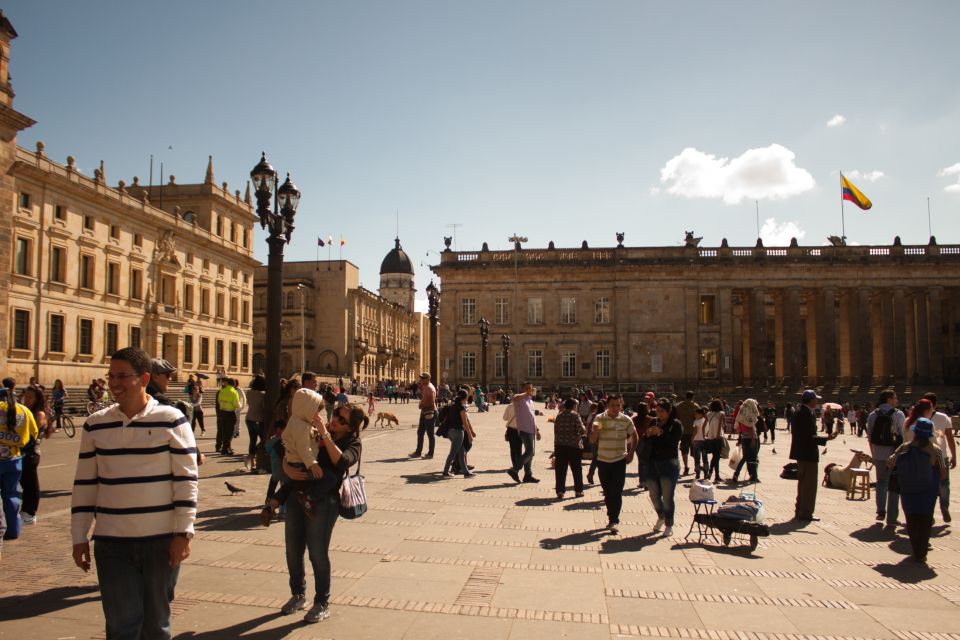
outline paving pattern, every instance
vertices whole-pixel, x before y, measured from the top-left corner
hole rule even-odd
[[[469,460],[478,473],[474,479],[440,478],[448,441],[440,439],[434,460],[410,460],[406,454],[414,447],[416,410],[413,404],[389,407],[400,417],[401,428],[367,430],[363,466],[370,511],[358,520],[337,522],[331,547],[333,573],[332,616],[318,625],[305,625],[298,616],[281,616],[278,610],[288,597],[282,521],[263,529],[257,521],[267,477],[245,473],[240,460],[211,456],[202,469],[200,511],[192,556],[182,570],[173,607],[175,636],[183,639],[245,638],[341,639],[440,638],[682,638],[707,640],[960,640],[960,545],[948,526],[938,521],[927,568],[909,562],[906,534],[886,531],[874,523],[873,501],[847,501],[842,491],[820,489],[817,513],[824,520],[801,527],[790,521],[796,484],[777,477],[789,451],[789,435],[781,431],[776,447],[762,446],[760,494],[773,532],[753,551],[737,540],[729,547],[684,540],[694,510],[686,498],[689,476],[677,489],[676,533],[668,539],[651,531],[656,518],[645,494],[636,489],[635,464],[628,475],[620,535],[609,535],[599,486],[588,487],[584,498],[556,501],[547,458],[552,445],[550,425],[543,421],[535,469],[542,483],[515,485],[503,472],[508,454],[499,413],[470,414],[479,435]],[[62,509],[46,514],[17,541],[6,543],[0,567],[0,638],[105,638],[95,575],[79,572],[69,558],[69,512]],[[865,447],[864,441],[848,435],[832,444],[824,462],[847,463],[850,447]],[[248,493],[232,497],[222,488],[225,477]],[[737,492],[734,487],[721,485],[721,497]]]

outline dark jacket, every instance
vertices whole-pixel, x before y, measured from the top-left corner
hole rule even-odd
[[[678,446],[681,439],[683,428],[679,420],[674,419],[660,426],[663,431],[661,435],[657,436],[647,437],[646,439],[650,448],[650,460],[669,460],[678,458]]]
[[[358,463],[361,455],[362,445],[359,437],[352,432],[334,442],[341,451],[341,456],[336,465],[331,461],[325,446],[320,446],[317,457],[317,462],[325,474],[332,471],[338,479],[333,491],[337,491],[343,478],[347,474],[350,467]]]
[[[812,410],[807,405],[801,405],[794,416],[791,424],[792,440],[789,457],[795,461],[819,462],[819,446],[825,446],[828,438],[817,436],[817,429],[816,418]]]

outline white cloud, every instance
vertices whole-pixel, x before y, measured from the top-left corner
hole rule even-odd
[[[831,118],[827,121],[826,126],[831,128],[841,126],[846,122],[846,118],[841,114],[836,114]]]
[[[415,298],[414,303],[414,308],[415,312],[428,313],[429,303],[428,299],[423,299]]]
[[[794,221],[778,222],[773,218],[767,218],[762,225],[760,232],[760,236],[765,246],[789,246],[791,239],[795,237],[800,244],[806,232],[800,228],[799,224]]]
[[[720,158],[689,147],[668,161],[661,170],[660,180],[669,194],[689,198],[721,199],[728,204],[737,204],[745,200],[774,200],[787,198],[812,189],[816,184],[810,172],[796,166],[794,152],[778,144],[772,144],[766,148],[749,149],[735,159]]]
[[[862,182],[875,182],[886,176],[885,173],[879,170],[867,171],[852,170],[846,174],[850,178]]]
[[[956,176],[957,182],[949,185],[944,188],[944,191],[952,193],[960,193],[960,162],[944,168],[939,171],[937,175],[951,177]]]

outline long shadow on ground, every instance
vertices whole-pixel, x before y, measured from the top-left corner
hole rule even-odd
[[[258,626],[283,614],[275,612],[219,629],[203,632],[188,631],[175,636],[175,640],[222,640],[228,638],[240,638],[244,640],[278,640],[286,637],[297,628],[305,626],[300,616],[296,616],[291,622],[283,626],[259,631],[251,631]]]
[[[95,585],[76,587],[57,587],[31,594],[0,597],[0,619],[11,620],[29,618],[57,612],[78,605],[99,600],[99,588]]]

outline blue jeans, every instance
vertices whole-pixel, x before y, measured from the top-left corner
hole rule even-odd
[[[22,472],[22,456],[12,459],[0,460],[0,496],[2,496],[2,505],[8,529],[4,535],[4,539],[18,539],[22,523],[20,516],[20,509],[21,497],[19,485]]]
[[[708,447],[706,447],[706,441],[701,440],[692,443],[692,455],[694,460],[695,474],[698,478],[702,470],[705,478],[708,474],[707,470],[709,467],[708,457],[709,457]]]
[[[304,550],[308,552],[314,575],[315,589],[314,603],[329,603],[331,578],[331,568],[329,556],[329,549],[332,533],[339,511],[339,497],[336,492],[323,496],[316,503],[315,512],[312,517],[307,516],[295,492],[291,492],[286,502],[285,529],[286,558],[289,576],[289,583],[292,595],[306,595],[306,582],[304,562]]]
[[[946,478],[940,482],[939,504],[940,502],[941,513],[945,515],[949,512],[950,490],[949,468],[948,470],[948,474]]]
[[[879,459],[875,465],[877,475],[876,490],[876,497],[877,513],[886,513],[886,524],[893,524],[897,522],[899,514],[899,496],[898,494],[888,490],[891,471],[887,469],[885,460],[881,461]]]
[[[258,438],[264,445],[266,444],[264,439],[262,430],[263,422],[246,419],[245,421],[248,432],[249,439],[248,454],[251,459],[251,467],[256,466],[256,455]]]
[[[531,433],[519,431],[520,440],[523,446],[523,452],[518,460],[513,467],[514,471],[518,472],[522,466],[524,472],[524,477],[532,477],[532,462],[535,452],[535,433]]]
[[[757,480],[758,458],[760,447],[760,443],[758,439],[741,439],[741,446],[743,455],[733,475],[735,479],[739,476],[741,470],[746,464],[750,480]]]
[[[169,551],[171,539],[166,538],[157,540],[120,542],[99,540],[94,542],[94,553],[106,626],[106,635],[109,640],[166,640],[171,638],[170,603],[173,599],[179,570],[169,567]]]
[[[428,455],[434,455],[435,443],[436,411],[433,411],[433,418],[427,419],[424,417],[423,412],[421,412],[418,425],[417,438],[417,443],[415,452],[418,456],[422,453],[424,434],[428,439]]]
[[[443,474],[449,473],[452,463],[456,460],[460,471],[466,476],[469,472],[466,462],[464,448],[465,432],[463,428],[450,428],[447,433],[447,436],[450,441],[450,450],[443,467]]]
[[[652,503],[659,518],[663,518],[667,526],[673,526],[675,509],[674,498],[675,488],[679,478],[679,459],[674,458],[670,459],[652,460],[648,463],[649,476],[647,480],[647,485]]]

